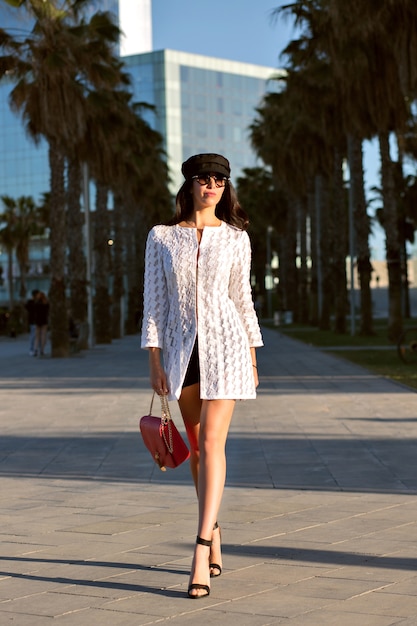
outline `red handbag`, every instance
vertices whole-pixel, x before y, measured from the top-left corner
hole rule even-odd
[[[162,471],[166,471],[166,467],[175,468],[189,458],[190,454],[188,448],[176,427],[172,419],[167,398],[164,394],[160,396],[161,404],[161,417],[152,415],[152,407],[155,394],[153,393],[149,414],[140,418],[139,425],[140,431],[145,445],[151,453],[152,457]]]

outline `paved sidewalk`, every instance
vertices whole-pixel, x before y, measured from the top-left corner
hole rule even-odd
[[[258,400],[238,403],[228,442],[228,478],[220,519],[223,536],[224,574],[212,582],[211,597],[196,602],[185,597],[196,529],[196,503],[187,465],[162,473],[153,463],[138,434],[138,418],[147,411],[150,398],[147,377],[147,354],[138,348],[139,337],[129,337],[65,359],[29,358],[26,338],[0,341],[0,539],[0,625],[33,626],[133,626],[154,624],[268,626],[282,623],[291,626],[376,626],[417,625],[417,394],[324,352],[264,328],[265,348],[259,350],[260,387]],[[173,405],[174,418],[179,426],[178,409]]]

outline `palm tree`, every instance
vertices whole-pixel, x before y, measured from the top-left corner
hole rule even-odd
[[[343,150],[343,138],[337,126],[335,98],[326,63],[310,52],[305,62],[304,42],[293,42],[284,53],[291,59],[285,79],[280,79],[286,86],[280,93],[268,95],[259,111],[259,117],[251,127],[251,136],[255,149],[265,162],[271,164],[274,174],[291,198],[292,210],[288,215],[288,231],[285,241],[294,260],[288,265],[287,276],[291,277],[295,270],[295,259],[296,213],[306,219],[308,206],[314,206],[315,212],[309,216],[311,221],[316,223],[317,252],[313,266],[317,279],[314,283],[319,291],[318,299],[321,303],[320,326],[327,329],[330,325],[330,314],[335,299],[332,294],[340,293],[341,297],[336,299],[337,311],[336,317],[339,329],[343,329],[346,310],[346,281],[344,277],[346,249],[346,230],[343,225],[346,206],[342,196],[335,193],[341,177],[341,161],[337,154]],[[316,199],[314,205],[308,204],[308,193],[314,184]],[[299,222],[299,234],[305,230],[303,223]],[[333,201],[329,205],[330,193],[333,188]],[[330,179],[337,174],[336,183]]]
[[[85,245],[83,228],[84,222],[84,216],[81,210],[81,206],[80,199],[83,179],[81,166],[77,158],[73,157],[68,159],[67,178],[67,218],[66,222],[67,230],[68,260],[68,272],[70,293],[69,296],[69,310],[72,321],[77,327],[87,322],[87,291]],[[86,348],[88,345],[84,345],[80,348]]]
[[[135,285],[132,289],[137,307],[141,292],[138,283],[144,268],[137,267],[143,254],[144,237],[149,226],[163,214],[169,216],[171,200],[168,190],[167,168],[161,148],[162,138],[141,118],[144,103],[133,103],[131,94],[123,88],[129,82],[120,65],[115,64],[115,70],[120,72],[120,88],[115,90],[103,89],[92,91],[87,98],[88,112],[86,137],[79,149],[79,158],[87,161],[92,178],[96,184],[96,209],[94,222],[95,298],[95,317],[96,339],[98,343],[111,341],[112,336],[119,337],[121,326],[121,299],[124,294],[124,274],[127,273],[128,291],[132,279]],[[109,278],[112,273],[113,292],[111,296]],[[109,211],[107,206],[112,195],[113,209]],[[137,329],[128,324],[128,330],[136,333]],[[111,234],[113,245],[109,247],[108,242]]]
[[[31,238],[34,236],[43,234],[45,230],[46,225],[42,220],[41,213],[32,197],[28,196],[23,196],[16,199],[17,227],[17,234],[16,257],[19,266],[20,280],[20,290],[19,294],[22,300],[26,297],[27,293],[26,280],[26,276],[29,259],[29,249]]]
[[[286,54],[297,55],[296,59],[301,57],[302,63],[310,67],[313,59],[318,55],[321,60],[327,60],[328,83],[332,85],[334,104],[334,119],[339,125],[339,132],[345,132],[349,147],[348,153],[355,220],[355,236],[358,268],[360,277],[361,295],[361,332],[372,335],[372,304],[370,290],[371,267],[369,245],[370,221],[367,214],[364,188],[363,173],[361,136],[369,136],[371,129],[365,124],[366,119],[362,120],[361,129],[362,135],[358,133],[357,125],[353,127],[351,118],[357,117],[357,98],[349,100],[342,83],[355,78],[355,71],[352,71],[352,56],[357,55],[357,48],[351,41],[349,46],[341,44],[342,38],[335,34],[328,0],[318,0],[312,1],[300,0],[275,11],[277,15],[283,12],[292,16],[298,26],[303,29],[300,38],[291,43],[286,50]],[[338,327],[343,326],[346,291],[344,272],[339,258],[340,277],[336,291],[339,312],[336,316]],[[338,166],[334,171],[339,181],[333,188],[340,189],[340,172]],[[335,241],[334,249],[345,252],[345,248]],[[343,197],[339,194],[339,207]],[[345,7],[349,12],[350,2]],[[322,101],[318,94],[318,102]]]
[[[50,313],[52,356],[67,356],[69,351],[68,321],[65,288],[65,234],[66,228],[65,217],[66,199],[64,181],[65,156],[72,153],[71,147],[82,140],[86,129],[85,102],[86,90],[91,86],[107,85],[118,79],[112,71],[113,54],[111,47],[118,39],[119,31],[107,14],[95,14],[88,24],[78,20],[78,9],[85,3],[79,0],[59,2],[43,2],[39,0],[31,0],[23,3],[36,21],[31,34],[22,41],[13,40],[4,30],[0,30],[0,45],[7,53],[3,58],[2,69],[11,73],[17,83],[11,94],[11,104],[14,110],[21,113],[30,135],[36,140],[42,135],[49,142],[49,160],[51,172],[50,227],[51,262]]]
[[[29,247],[31,238],[36,235],[41,235],[45,229],[45,224],[42,219],[42,215],[40,210],[36,205],[32,197],[28,196],[22,196],[16,199],[6,196],[0,197],[5,208],[4,212],[0,214],[0,220],[4,221],[4,226],[0,231],[2,240],[8,253],[8,259],[9,273],[8,277],[9,283],[9,290],[11,302],[11,308],[13,308],[14,300],[12,274],[12,270],[13,252],[15,252],[16,258],[19,268],[19,274],[20,284],[19,295],[22,300],[26,298],[27,293],[26,280],[26,276],[29,259]]]
[[[281,281],[278,293],[274,288],[273,295],[265,292],[265,281],[266,267],[270,259],[266,258],[269,251],[267,243],[268,237],[271,244],[271,254],[274,250],[282,261],[283,257],[284,243],[287,231],[287,223],[289,208],[288,198],[283,189],[279,187],[271,172],[265,168],[257,167],[243,169],[243,175],[237,179],[237,189],[240,202],[249,216],[250,222],[249,231],[252,247],[252,272],[256,278],[255,291],[256,296],[261,296],[261,301],[272,295],[274,296],[274,310],[283,309],[283,303],[277,299],[279,293],[284,297],[279,300],[286,299],[282,292]]]
[[[97,343],[111,343],[112,336],[111,307],[109,287],[110,267],[110,254],[108,242],[110,238],[110,227],[108,203],[109,195],[109,190],[107,186],[101,182],[96,185],[96,208],[94,216],[94,253],[95,297],[94,301],[95,321],[95,339]]]
[[[145,104],[132,102],[129,96],[121,109],[121,127],[116,126],[115,139],[113,144],[114,160],[111,182],[114,199],[114,209],[112,213],[114,234],[113,257],[113,294],[112,303],[113,331],[116,337],[120,333],[121,319],[120,301],[125,290],[123,278],[123,272],[126,276],[127,306],[127,318],[125,330],[129,335],[137,332],[141,309],[144,248],[147,232],[152,225],[169,217],[172,212],[172,200],[168,187],[168,174],[165,155],[162,149],[162,138],[159,133],[151,129],[141,116]],[[123,99],[127,95],[120,92],[119,97]]]
[[[236,179],[236,186],[240,202],[249,216],[250,222],[249,231],[252,247],[252,271],[256,278],[255,290],[264,294],[265,286],[265,266],[267,262],[267,246],[266,229],[268,225],[273,226],[275,232],[281,233],[285,230],[286,214],[279,216],[273,197],[274,191],[272,173],[265,168],[257,167],[243,169],[242,176]]]
[[[9,305],[11,311],[14,306],[14,295],[13,272],[13,253],[17,243],[17,233],[16,222],[17,220],[15,208],[15,201],[11,198],[7,196],[2,196],[1,200],[2,200],[4,208],[3,212],[0,215],[0,242],[5,246],[8,259],[8,269],[7,276],[9,291]]]
[[[348,133],[347,139],[348,151],[348,158],[350,173],[349,191],[352,205],[354,226],[354,248],[360,285],[361,302],[360,311],[361,319],[360,334],[369,336],[374,334],[372,308],[372,298],[370,284],[373,269],[370,258],[369,238],[371,230],[371,221],[367,211],[367,203],[365,193],[363,158],[363,146],[361,138],[356,134]]]
[[[124,283],[125,236],[123,225],[123,216],[124,204],[120,192],[114,194],[114,204],[112,218],[112,229],[114,236],[114,240],[112,248],[113,258],[113,281],[112,304],[112,337],[116,339],[121,337],[123,333],[122,324],[122,310],[121,303],[125,292]]]
[[[384,210],[384,224],[386,239],[386,252],[389,280],[389,311],[388,334],[393,341],[399,336],[402,328],[402,296],[401,245],[398,228],[398,215],[393,174],[394,166],[390,152],[390,135],[392,131],[404,132],[409,114],[408,95],[403,89],[404,82],[401,78],[403,65],[399,63],[401,45],[396,49],[391,42],[403,40],[403,35],[398,32],[402,27],[411,36],[408,26],[403,19],[398,19],[398,10],[404,18],[404,6],[413,11],[411,2],[397,3],[397,11],[395,20],[395,5],[389,0],[372,4],[372,9],[357,0],[348,4],[340,0],[329,0],[330,11],[335,35],[334,41],[339,43],[333,58],[335,70],[340,77],[345,99],[351,105],[349,109],[353,128],[357,133],[361,133],[365,127],[378,137],[381,160],[381,182]],[[409,67],[406,73],[410,80],[413,72]],[[345,61],[349,51],[349,64]],[[342,48],[344,55],[339,52]]]
[[[110,343],[112,338],[112,319],[110,287],[111,252],[108,243],[111,233],[111,223],[108,205],[110,189],[115,188],[123,157],[120,151],[120,142],[128,134],[132,112],[129,107],[130,94],[125,91],[102,89],[90,93],[87,102],[88,106],[87,131],[81,153],[88,163],[91,175],[96,184],[96,208],[93,227],[95,292],[94,308],[95,326],[95,339],[97,343]],[[128,84],[128,77],[122,72],[120,64],[116,67],[119,72],[119,83]],[[122,245],[120,239],[116,245]]]

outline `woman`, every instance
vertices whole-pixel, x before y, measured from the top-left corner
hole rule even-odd
[[[245,230],[248,224],[247,216],[241,208],[230,180],[230,167],[227,159],[218,154],[199,154],[191,157],[181,166],[185,181],[177,195],[175,217],[166,225],[155,226],[149,233],[146,247],[142,347],[149,350],[150,376],[152,387],[157,394],[169,394],[169,399],[178,399],[191,450],[190,464],[199,502],[198,534],[190,576],[189,597],[198,599],[210,594],[210,579],[222,574],[220,528],[216,521],[221,502],[226,476],[225,444],[236,400],[255,398],[258,381],[255,348],[263,345],[262,339],[252,300],[250,281],[250,242]]]

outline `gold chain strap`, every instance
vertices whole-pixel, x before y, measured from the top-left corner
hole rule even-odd
[[[161,407],[161,412],[162,416],[161,420],[162,422],[162,426],[167,426],[167,429],[163,428],[162,431],[163,438],[168,449],[171,454],[173,453],[173,444],[171,424],[171,420],[172,420],[170,412],[168,400],[166,395],[160,395]],[[168,437],[167,439],[166,430],[168,431]]]

